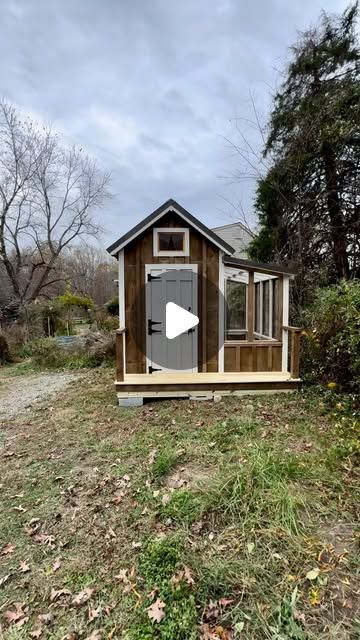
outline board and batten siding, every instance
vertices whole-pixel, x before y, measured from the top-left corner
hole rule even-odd
[[[146,332],[145,283],[145,264],[186,264],[190,263],[198,265],[198,311],[201,329],[198,333],[198,365],[199,371],[208,372],[218,372],[218,342],[219,338],[218,305],[219,249],[193,228],[189,226],[190,236],[190,255],[182,257],[157,257],[153,255],[153,228],[158,226],[165,227],[184,227],[184,220],[174,212],[169,212],[162,217],[160,221],[147,229],[137,237],[124,248],[125,328],[126,326],[125,347],[126,373],[132,374],[139,373],[146,373]]]

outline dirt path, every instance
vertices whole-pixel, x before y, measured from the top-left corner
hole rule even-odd
[[[35,404],[52,396],[63,389],[68,385],[81,377],[82,374],[76,373],[50,373],[37,375],[0,378],[0,425],[8,419],[13,417],[29,409]]]

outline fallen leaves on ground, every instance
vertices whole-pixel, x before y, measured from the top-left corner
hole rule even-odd
[[[219,625],[212,627],[207,624],[203,624],[200,628],[201,640],[233,640],[233,635],[232,630],[223,627]]]
[[[88,613],[88,621],[91,622],[96,619],[100,616],[102,611],[102,607],[100,606],[96,608],[89,608]]]
[[[50,601],[53,602],[57,601],[60,598],[64,596],[73,595],[70,593],[72,592],[67,589],[62,589],[58,590],[52,589],[50,595]]]
[[[310,580],[311,581],[315,580],[319,575],[320,574],[320,570],[319,568],[315,568],[311,570],[306,574],[306,579]]]
[[[13,553],[16,547],[12,543],[8,543],[2,547],[0,554],[0,556],[4,556]]]
[[[73,605],[77,606],[81,606],[87,602],[91,597],[95,589],[91,588],[86,588],[80,592],[73,598],[72,603]]]
[[[60,559],[56,559],[52,565],[52,571],[55,572],[61,567],[61,564]]]
[[[21,561],[19,569],[20,572],[25,573],[31,571],[29,563],[26,561]]]
[[[165,603],[158,598],[147,610],[148,616],[152,622],[156,623],[160,623],[161,621],[165,616],[164,608],[166,607]]]
[[[85,640],[102,640],[103,636],[101,631],[97,630],[94,630],[90,635],[85,638]]]
[[[28,619],[26,616],[27,608],[25,604],[20,602],[16,602],[13,604],[14,610],[7,610],[4,614],[4,619],[10,624],[15,622],[18,626],[22,626]]]
[[[184,581],[190,586],[192,586],[195,582],[190,568],[188,566],[184,566],[183,569],[179,570],[171,579],[171,583],[174,587],[175,586],[179,585],[182,581]]]

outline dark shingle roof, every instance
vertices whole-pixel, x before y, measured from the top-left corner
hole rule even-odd
[[[255,270],[272,271],[270,272],[292,275],[296,275],[296,272],[294,270],[279,264],[272,264],[260,263],[245,259],[237,258],[231,256],[225,255],[223,258],[224,265],[225,264],[247,268]]]
[[[178,213],[192,226],[196,228],[199,232],[208,237],[208,239],[218,246],[224,251],[231,254],[234,253],[234,249],[223,240],[215,233],[191,214],[174,200],[173,199],[169,199],[153,212],[107,248],[107,251],[111,254],[122,248],[149,226],[159,218],[161,214],[172,208]]]

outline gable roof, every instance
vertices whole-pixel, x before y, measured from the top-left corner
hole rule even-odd
[[[135,238],[139,235],[169,211],[173,211],[183,218],[186,222],[209,240],[225,253],[234,254],[234,249],[215,233],[191,214],[174,200],[169,199],[115,242],[106,249],[111,255],[115,255]]]

